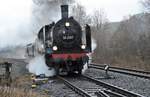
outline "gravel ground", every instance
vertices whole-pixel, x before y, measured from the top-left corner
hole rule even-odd
[[[146,97],[150,97],[150,80],[148,79],[141,78],[133,76],[129,76],[129,75],[122,74],[111,72],[109,72],[109,75],[113,78],[111,79],[104,79],[101,77],[105,77],[105,72],[103,70],[93,69],[92,68],[88,69],[85,73],[85,75],[91,76],[99,79],[100,80],[104,81],[113,85],[118,86],[122,88],[124,88],[130,91],[132,91],[136,93],[138,93]]]
[[[133,76],[126,75],[117,73],[109,72],[109,75],[113,77],[112,79],[100,79],[105,76],[105,72],[101,70],[95,69],[89,68],[91,69],[86,70],[85,75],[88,75],[97,78],[101,78],[98,80],[102,80],[109,83],[114,85],[117,86],[124,88],[130,91],[132,91],[138,93],[147,97],[150,97],[150,80],[148,79],[141,78]],[[51,79],[47,84],[44,84],[39,86],[34,90],[43,93],[41,92],[45,92],[50,95],[52,95],[49,97],[80,97],[80,96],[76,94],[70,89],[61,82],[60,81]],[[19,60],[20,61],[9,59],[10,60],[8,61],[13,63],[12,72],[11,74],[13,79],[15,79],[15,78],[23,75],[28,74],[28,70],[26,68],[26,63]],[[86,81],[83,83],[84,82],[74,83],[77,85],[82,85],[83,87],[88,85]],[[91,85],[87,86],[90,87],[90,86]]]
[[[49,97],[81,97],[81,96],[77,94],[65,85],[62,83],[64,82],[62,82],[57,79],[50,79],[48,83],[41,85],[40,85],[35,89],[34,90],[36,91],[43,92],[43,91],[47,93],[48,95],[52,95]]]
[[[32,80],[31,82],[30,78],[30,75],[27,69],[26,68],[27,63],[25,62],[23,61],[25,60],[19,59],[4,58],[0,58],[0,62],[7,62],[12,63],[12,67],[11,76],[13,80],[12,86],[15,87],[23,88],[27,89],[31,89]],[[58,81],[58,79],[53,80],[53,79],[54,78],[50,79],[48,83],[42,85],[38,85],[37,88],[33,89],[33,91],[37,92],[44,95],[46,94],[50,96],[48,97],[81,97],[81,96],[77,94],[69,88],[62,83],[64,82]]]
[[[88,79],[79,78],[81,77],[77,78],[69,78],[69,82],[73,83],[74,85],[86,91],[86,92],[94,97],[98,97],[95,95],[95,91],[96,92],[99,90],[103,90],[104,88],[98,85],[95,85],[97,84],[90,81],[86,80]],[[67,78],[67,80],[68,80],[68,79]]]

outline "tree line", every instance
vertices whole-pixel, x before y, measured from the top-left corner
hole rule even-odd
[[[94,52],[93,57],[93,61],[99,63],[106,64],[110,64],[116,66],[122,66],[122,67],[146,70],[150,70],[150,21],[150,13],[149,15],[150,9],[150,0],[145,0],[141,2],[141,3],[146,11],[146,12],[132,16],[129,16],[125,18],[120,22],[112,23],[108,21],[107,16],[104,11],[105,10],[99,9],[101,10],[97,10],[91,15],[87,15],[85,9],[82,5],[78,4],[73,6],[72,11],[73,9],[72,14],[77,21],[78,21],[83,25],[87,23],[91,25],[92,29],[92,36],[96,41],[97,47]]]

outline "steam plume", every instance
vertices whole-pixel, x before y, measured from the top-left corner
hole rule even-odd
[[[55,74],[55,73],[54,69],[50,70],[48,68],[45,63],[44,56],[39,55],[37,56],[32,60],[30,62],[27,67],[29,71],[30,72],[37,75],[44,74],[47,76],[54,76]]]
[[[92,39],[92,52],[94,52],[94,50],[95,50],[97,46],[96,41],[93,37]]]
[[[86,54],[89,56],[89,62],[84,65],[82,72],[83,74],[88,68],[88,63],[89,65],[92,61],[92,54],[90,53]],[[92,53],[93,53],[97,46],[96,42],[94,38],[92,38]]]
[[[49,24],[54,21],[54,22],[60,19],[61,16],[60,5],[65,4],[69,4],[73,3],[74,0],[33,0],[34,4],[33,2],[32,11],[32,24],[34,28],[33,27],[33,32],[38,32],[41,27],[47,24]]]
[[[60,6],[61,4],[65,4],[69,3],[68,4],[73,2],[73,0],[33,0],[34,4],[33,2],[32,11],[32,32],[36,33],[34,34],[36,35],[41,27],[47,24],[53,23],[51,22],[55,21],[59,20],[61,15]],[[36,56],[33,60],[32,59],[28,65],[28,68],[30,72],[36,74],[36,75],[45,74],[47,76],[51,76],[55,75],[55,71],[53,70],[49,70],[45,63],[45,61],[44,56],[38,56],[40,55]]]

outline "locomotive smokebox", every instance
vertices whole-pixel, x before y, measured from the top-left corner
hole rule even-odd
[[[61,10],[62,18],[68,18],[69,13],[68,12],[68,5],[61,5]]]

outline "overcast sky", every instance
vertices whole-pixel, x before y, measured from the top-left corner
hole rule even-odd
[[[81,4],[85,6],[87,11],[89,12],[87,13],[91,13],[95,10],[99,9],[103,9],[106,13],[106,14],[108,17],[110,21],[118,21],[122,20],[124,16],[126,16],[136,14],[141,12],[141,8],[142,8],[140,1],[142,0],[78,0]]]
[[[31,0],[0,0],[0,48],[7,47],[5,46],[18,45],[24,43],[26,39],[27,34],[30,34],[26,32],[29,32],[28,29],[30,22],[31,8],[31,4],[32,4]]]
[[[0,48],[8,45],[17,44],[24,42],[25,39],[27,41],[26,37],[30,35],[28,34],[32,32],[27,30],[29,29],[27,28],[31,27],[30,24],[31,18],[32,0],[0,0]],[[84,5],[88,13],[93,13],[94,10],[102,8],[106,13],[110,21],[119,21],[124,17],[122,16],[126,16],[130,14],[132,15],[140,12],[141,10],[141,6],[139,2],[139,0],[77,0],[83,5]]]
[[[124,15],[125,16],[131,14],[131,15],[134,14],[138,13],[142,10],[140,10],[141,6],[139,2],[141,0],[78,0],[81,4],[85,6],[89,14],[93,12],[93,10],[101,8],[107,13],[107,15],[111,21],[120,21]],[[6,18],[7,19],[10,20],[18,18],[28,18],[30,15],[31,10],[31,6],[32,0],[0,0],[0,22],[4,22]]]

